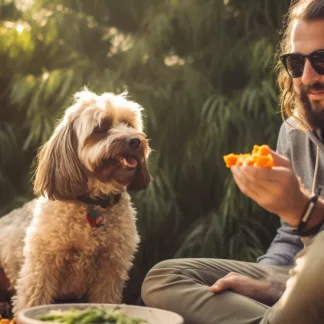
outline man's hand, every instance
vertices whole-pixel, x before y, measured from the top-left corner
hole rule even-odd
[[[276,214],[289,224],[295,226],[299,224],[301,214],[306,206],[309,199],[306,194],[301,191],[300,184],[294,172],[288,159],[272,151],[271,153],[274,160],[274,168],[264,168],[249,166],[235,166],[231,167],[231,171],[238,186],[242,192],[255,201],[262,207],[272,213]]]
[[[278,300],[280,296],[275,292],[270,283],[264,280],[259,280],[248,277],[234,272],[230,272],[229,274],[215,282],[210,288],[210,292],[217,293],[229,289],[235,292],[255,300],[263,303],[270,306],[274,304]]]

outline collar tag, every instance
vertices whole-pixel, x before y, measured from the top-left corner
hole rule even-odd
[[[86,217],[91,227],[98,227],[102,226],[103,217],[99,212],[92,208],[90,208],[87,213]]]

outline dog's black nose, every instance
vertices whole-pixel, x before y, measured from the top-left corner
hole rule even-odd
[[[131,148],[136,149],[139,147],[141,142],[139,138],[137,137],[128,137],[126,140],[127,143]]]

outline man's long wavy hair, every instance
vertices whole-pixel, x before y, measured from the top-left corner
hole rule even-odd
[[[281,43],[280,42],[278,53],[278,61],[277,66],[278,76],[277,80],[280,90],[280,100],[282,117],[285,121],[288,117],[292,117],[298,121],[301,128],[308,129],[310,128],[302,118],[303,114],[301,110],[302,108],[299,99],[295,93],[293,88],[293,84],[292,80],[287,73],[279,58],[280,55],[291,52],[290,38],[293,25],[296,20],[315,20],[324,19],[324,0],[299,0],[293,2],[284,20],[284,31]]]

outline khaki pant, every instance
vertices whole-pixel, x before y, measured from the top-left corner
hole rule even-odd
[[[259,323],[266,324],[324,324],[324,232],[321,232],[296,257],[296,265],[292,268],[227,260],[211,259],[180,259],[163,261],[150,270],[145,279],[142,288],[142,299],[147,306],[170,310],[181,314],[185,320],[185,324],[214,324],[218,323],[235,324]],[[283,283],[289,278],[285,292],[278,302],[272,307],[268,306],[249,298],[229,290],[216,294],[210,293],[209,288],[216,281],[230,272],[235,272],[259,279],[271,278]]]

